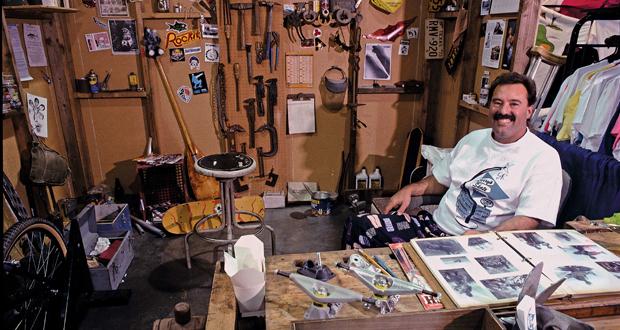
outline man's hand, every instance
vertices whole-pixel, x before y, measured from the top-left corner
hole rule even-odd
[[[388,214],[394,207],[400,206],[397,211],[397,215],[402,215],[409,205],[412,196],[418,196],[428,194],[437,195],[445,193],[448,188],[440,184],[433,175],[430,175],[418,182],[410,184],[404,187],[391,197],[383,212],[383,213]]]
[[[462,234],[465,235],[474,235],[483,233],[481,231],[473,230],[467,230]]]
[[[397,211],[397,215],[402,215],[407,208],[410,203],[412,194],[412,185],[407,185],[391,197],[388,203],[383,211],[384,214],[388,214],[394,207],[400,206]]]

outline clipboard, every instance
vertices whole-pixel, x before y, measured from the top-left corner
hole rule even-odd
[[[294,134],[309,134],[316,133],[315,99],[315,94],[306,94],[300,93],[298,94],[291,94],[287,95],[287,135]]]

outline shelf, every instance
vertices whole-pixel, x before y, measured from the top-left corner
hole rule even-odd
[[[121,91],[108,91],[96,93],[75,93],[77,99],[99,99],[122,98],[146,98],[147,96],[146,91],[136,91],[125,90]]]
[[[404,87],[388,86],[375,87],[369,86],[363,87],[358,87],[358,94],[423,94],[423,86],[421,86],[412,90],[405,91]]]
[[[478,104],[470,104],[462,100],[459,100],[459,106],[462,108],[468,109],[468,110],[476,112],[486,116],[488,116],[490,110],[486,107],[482,106]]]
[[[197,19],[201,17],[201,15],[206,18],[210,18],[210,13],[204,13],[193,11],[192,12],[176,13],[158,13],[144,14],[143,17],[144,20],[167,19]]]
[[[434,13],[434,18],[449,19],[456,19],[458,16],[458,11],[453,11],[449,12],[446,11],[442,12],[438,12]]]
[[[78,9],[61,7],[54,6],[34,5],[24,5],[20,6],[3,6],[2,8],[5,12],[6,16],[11,18],[32,17],[39,17],[45,14],[64,13],[76,13],[80,11]]]

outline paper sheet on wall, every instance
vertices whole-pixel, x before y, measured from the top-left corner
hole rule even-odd
[[[28,81],[33,80],[28,71],[28,66],[22,46],[17,25],[8,24],[8,29],[9,37],[13,50],[14,64],[20,78],[20,81]]]
[[[502,53],[503,39],[506,23],[502,18],[498,20],[490,20],[487,22],[483,47],[482,58],[482,66],[493,68],[499,68],[500,64],[500,60]]]
[[[44,46],[43,48],[41,28],[39,25],[34,25],[23,23],[23,31],[25,46],[27,53],[28,60],[30,67],[43,67],[47,66],[47,61]]]
[[[314,101],[314,97],[306,100],[301,100],[287,99],[287,112],[288,130],[288,134],[316,133]]]
[[[490,13],[490,14],[513,13],[518,12],[519,8],[520,0],[493,0],[491,4]]]
[[[48,102],[46,98],[28,93],[27,94],[28,110],[29,120],[32,127],[32,131],[38,136],[45,138],[49,137],[48,136],[48,122],[47,117]]]

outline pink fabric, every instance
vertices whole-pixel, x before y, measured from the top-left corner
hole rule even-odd
[[[579,8],[560,8],[560,12],[561,14],[577,18],[579,19],[585,16],[586,12],[580,9],[594,9],[604,7],[611,7],[620,5],[620,0],[564,0],[561,4],[565,6],[571,6]]]
[[[611,135],[616,136],[612,148],[615,150],[620,142],[620,116],[619,116],[616,121],[613,128],[611,130]]]

